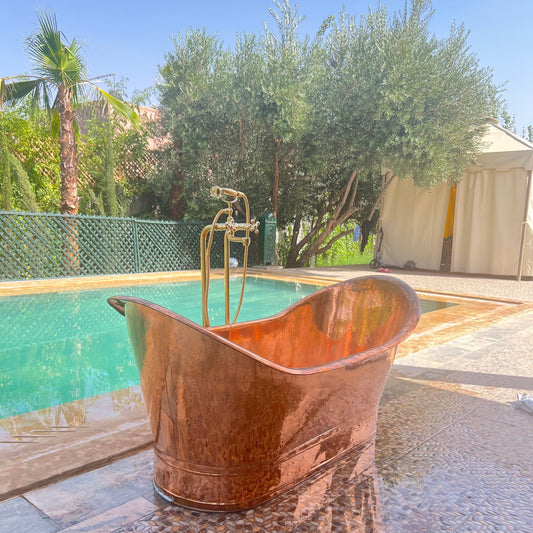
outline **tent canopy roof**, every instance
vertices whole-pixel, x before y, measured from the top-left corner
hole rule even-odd
[[[527,170],[533,170],[533,144],[525,140],[494,123],[490,122],[483,138],[483,151],[477,159],[475,164],[468,168],[475,172],[479,167],[492,168],[499,170],[508,170],[514,168],[524,168]]]

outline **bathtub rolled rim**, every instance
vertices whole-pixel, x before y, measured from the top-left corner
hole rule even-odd
[[[334,370],[340,368],[348,369],[352,366],[364,364],[386,356],[391,350],[395,350],[402,341],[408,337],[419,321],[421,310],[419,299],[414,289],[402,280],[391,276],[372,275],[368,276],[356,277],[327,286],[305,297],[272,316],[238,323],[240,326],[258,324],[281,319],[295,308],[306,303],[306,300],[324,291],[330,290],[336,286],[357,284],[376,279],[397,285],[406,296],[409,304],[408,318],[399,332],[386,342],[376,347],[316,366],[291,368],[273,362],[217,334],[217,330],[228,326],[217,326],[206,328],[197,324],[191,320],[178,313],[153,302],[137,297],[117,295],[107,299],[108,304],[125,317],[125,303],[132,303],[143,306],[166,316],[196,330],[200,333],[282,373],[296,375],[309,375]]]

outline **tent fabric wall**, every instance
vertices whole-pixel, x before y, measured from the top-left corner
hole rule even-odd
[[[414,261],[417,268],[435,270],[440,269],[440,264],[450,187],[444,183],[438,185],[429,190],[418,189],[410,179],[400,180],[395,177],[388,187],[384,195],[381,211],[383,238],[380,254],[385,265],[402,266],[409,260]]]
[[[485,168],[478,171],[466,171],[457,191],[451,271],[456,272],[503,275],[513,275],[517,273],[524,212],[524,203],[527,192],[527,171],[521,167],[503,171]],[[527,237],[522,275],[528,276],[533,274],[533,251],[531,247],[531,225],[529,231],[529,248]]]
[[[494,123],[489,123],[483,139],[484,148],[474,164],[467,168],[457,190],[451,264],[451,272],[517,276],[518,270],[525,204],[529,203],[528,221],[525,227],[525,244],[521,276],[533,276],[533,192],[528,196],[527,188],[528,174],[533,168],[533,144],[515,135]],[[413,260],[418,268],[439,270],[449,194],[449,185],[443,183],[427,191],[415,188],[411,180],[400,181],[396,177],[384,194],[381,213],[384,236],[380,255],[385,264],[402,267],[408,260]]]

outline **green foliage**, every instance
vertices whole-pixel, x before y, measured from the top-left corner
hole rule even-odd
[[[42,114],[38,113],[29,114],[26,106],[19,107],[2,112],[0,119],[0,135],[2,135],[2,161],[9,161],[10,168],[8,172],[4,170],[3,175],[10,175],[9,186],[4,179],[3,186],[13,187],[11,202],[7,201],[4,193],[2,202],[4,206],[10,204],[12,209],[38,211],[56,211],[59,200],[59,168],[57,154],[54,141],[51,137]]]
[[[171,159],[173,164],[153,182],[152,188],[163,212],[169,209],[165,202],[177,170],[183,173],[188,217],[203,217],[220,205],[209,197],[209,186],[219,183],[238,188],[248,195],[257,216],[271,206],[272,189],[273,155],[279,140],[279,166],[285,175],[277,218],[283,225],[291,221],[303,195],[301,187],[293,187],[301,172],[292,162],[299,157],[297,142],[302,142],[302,135],[309,120],[305,88],[312,81],[301,69],[301,61],[296,56],[307,51],[294,36],[285,35],[278,39],[269,31],[264,39],[253,35],[243,35],[237,41],[235,54],[223,50],[217,38],[206,34],[205,30],[188,30],[186,34],[174,37],[174,51],[166,56],[166,62],[161,71],[162,83],[159,87],[163,114],[176,146]]]
[[[11,179],[11,170],[10,165],[11,155],[4,143],[2,143],[0,155],[0,176],[2,179],[2,185],[1,189],[2,197],[2,201],[1,205],[3,210],[10,211],[13,205],[13,195]]]
[[[298,26],[303,21],[303,17],[299,16],[296,9],[291,9],[290,1],[286,0],[282,3],[274,1],[276,8],[269,11],[277,26],[277,32],[272,32],[266,26],[262,44],[262,52],[264,63],[262,86],[266,105],[270,108],[269,117],[274,138],[286,142],[296,141],[307,131],[312,109],[306,97],[313,82],[312,70],[313,48],[308,39],[302,41],[298,35]]]
[[[85,184],[80,191],[80,208],[84,213],[115,217],[124,215],[127,210],[124,206],[119,206],[117,199],[117,188],[121,186],[115,181],[115,149],[113,143],[114,132],[113,127],[114,122],[107,117],[89,119],[86,124],[87,134],[82,137],[81,161],[83,162],[84,169],[91,178],[91,182]]]
[[[128,128],[113,114],[111,143],[108,142],[109,135],[108,122],[100,118],[87,121],[85,133],[80,136],[79,179],[80,211],[86,214],[110,215],[115,212],[119,215],[128,215],[131,198],[137,194],[142,194],[145,174],[150,163],[147,159],[147,138],[150,133],[146,128]],[[2,140],[8,151],[15,156],[27,175],[31,189],[35,194],[38,210],[46,212],[57,212],[60,200],[59,189],[60,178],[59,163],[56,141],[51,132],[49,118],[43,111],[33,110],[26,104],[4,110],[0,119],[0,125]],[[13,208],[25,210],[27,202],[22,201],[21,194],[22,189],[13,182],[16,189]],[[104,193],[106,176],[110,178],[112,168],[114,177],[115,199],[114,201],[111,179],[108,180],[106,199]],[[116,212],[109,206],[116,201]]]
[[[360,252],[360,241],[354,242],[351,234],[348,234],[336,241],[328,251],[316,257],[316,266],[336,266],[362,264],[368,264],[373,258],[372,244],[370,242],[366,247],[363,253]],[[335,229],[332,233],[331,238],[333,238],[341,233],[346,231],[353,232],[354,224],[343,224]]]
[[[342,11],[335,21],[329,16],[314,39],[299,37],[300,16],[287,0],[270,9],[276,30],[265,29],[264,35],[242,35],[232,51],[222,49],[217,39],[203,30],[190,30],[174,38],[174,47],[161,69],[160,99],[163,115],[174,145],[170,166],[151,182],[161,213],[170,207],[163,202],[176,179],[183,179],[188,216],[204,218],[220,205],[208,197],[210,186],[216,183],[245,191],[257,216],[267,208],[276,211],[279,225],[293,228],[287,252],[280,250],[287,266],[299,266],[328,251],[343,236],[334,229],[350,221],[363,222],[374,210],[384,176],[412,177],[419,186],[429,187],[442,180],[459,180],[466,164],[481,150],[480,141],[488,116],[495,116],[499,106],[498,88],[493,85],[491,70],[481,68],[467,45],[468,33],[463,26],[452,26],[448,38],[438,40],[427,31],[432,12],[430,0],[412,0],[403,11],[389,16],[384,6],[358,18]]]
[[[104,216],[127,216],[129,212],[129,203],[131,199],[131,194],[122,192],[124,187],[120,181],[126,184],[128,179],[119,175],[116,165],[117,159],[127,157],[132,148],[138,148],[132,143],[132,136],[124,134],[124,130],[119,121],[104,114],[105,116],[88,119],[85,125],[87,132],[81,137],[80,164],[90,179],[82,184],[80,191],[80,210],[86,214],[96,214]]]
[[[316,266],[337,266],[363,264],[369,264],[373,257],[372,244],[370,241],[362,254],[360,248],[360,242],[354,242],[352,236],[354,227],[354,223],[346,223],[336,227],[326,241],[326,246],[334,239],[336,239],[327,251],[315,257]],[[288,227],[286,231],[282,232],[279,236],[277,244],[277,252],[280,263],[285,263],[289,255],[293,232],[292,227]],[[311,259],[306,266],[310,265],[313,259]],[[340,234],[341,238],[337,238]]]
[[[1,150],[1,164],[0,166],[2,182],[1,193],[2,201],[1,205],[3,210],[22,210],[34,212],[39,211],[37,200],[28,175],[20,162],[14,155],[10,153],[5,144]]]
[[[284,231],[278,232],[278,236],[276,246],[276,253],[278,262],[285,265],[289,256],[293,234],[293,230],[292,226],[288,226]]]
[[[484,130],[486,116],[494,116],[498,105],[497,90],[492,83],[492,71],[478,67],[478,59],[470,52],[467,43],[468,33],[463,26],[452,26],[448,38],[440,40],[429,34],[428,27],[433,12],[429,0],[412,0],[409,9],[389,17],[385,6],[358,19],[343,12],[327,38],[328,91],[324,91],[326,116],[321,118],[326,132],[336,138],[345,140],[347,131],[357,132],[352,141],[351,150],[359,165],[371,170],[389,169],[401,178],[412,177],[417,185],[427,187],[445,179],[458,180],[470,158],[480,150],[480,137]],[[341,147],[345,152],[351,148]]]
[[[514,115],[510,115],[510,114],[505,107],[501,112],[500,115],[500,121],[503,127],[508,130],[514,133],[516,133],[516,116]]]
[[[105,184],[104,188],[107,207],[109,215],[113,217],[117,217],[119,213],[119,209],[117,197],[117,185],[114,178],[115,161],[113,143],[113,132],[110,124],[108,124],[105,141],[105,152],[104,167],[103,171]]]
[[[39,211],[37,200],[35,194],[31,185],[29,177],[22,165],[12,154],[8,154],[11,159],[10,163],[11,179],[15,185],[14,190],[16,194],[15,201],[15,205],[20,206],[22,210],[26,211],[35,212]]]

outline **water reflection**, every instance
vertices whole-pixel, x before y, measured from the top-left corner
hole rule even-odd
[[[28,442],[28,438],[35,439],[42,435],[43,430],[51,433],[55,431],[59,432],[67,430],[70,428],[81,427],[87,423],[87,415],[90,408],[94,403],[95,399],[89,399],[82,402],[75,402],[57,405],[50,408],[37,411],[33,411],[21,417],[16,416],[0,419],[0,427],[9,437],[15,441],[21,441]]]
[[[110,417],[111,413],[120,414],[124,419],[138,420],[139,412],[143,413],[145,409],[140,387],[137,386],[115,391],[108,394],[86,398],[78,401],[60,404],[44,409],[31,411],[20,416],[13,416],[0,419],[0,434],[4,434],[0,441],[9,442],[15,441],[28,442],[32,439],[56,433],[66,432],[70,429],[88,427],[90,423],[99,422]]]

